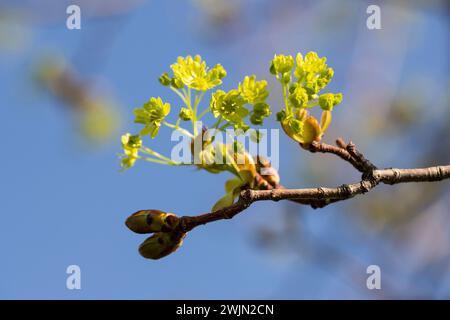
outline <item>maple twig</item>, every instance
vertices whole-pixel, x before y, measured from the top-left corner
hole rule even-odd
[[[352,144],[348,144],[345,149],[341,146],[332,146],[321,143],[315,146],[316,151],[335,154],[354,165],[357,170],[363,173],[363,177],[361,181],[332,188],[323,187],[298,189],[288,189],[279,187],[268,190],[254,190],[248,189],[242,191],[238,201],[232,205],[216,211],[194,216],[182,216],[179,226],[180,231],[185,232],[189,231],[198,226],[219,220],[232,218],[246,209],[253,203],[257,201],[268,201],[293,200],[299,203],[318,207],[322,207],[331,203],[351,198],[357,195],[366,193],[381,183],[390,185],[402,183],[415,182],[427,182],[438,181],[450,178],[450,165],[439,166],[423,168],[405,169],[397,169],[393,168],[385,169],[378,169],[369,161],[362,156]]]

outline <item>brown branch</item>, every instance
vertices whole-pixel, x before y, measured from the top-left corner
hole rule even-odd
[[[318,187],[320,188],[288,189],[274,188],[270,190],[254,190],[248,189],[241,192],[239,199],[235,204],[217,211],[196,216],[185,216],[180,218],[179,228],[181,232],[187,232],[198,226],[219,220],[232,218],[250,206],[253,202],[269,200],[273,201],[288,200],[294,200],[299,201],[303,204],[313,205],[315,203],[326,205],[338,201],[345,200],[364,193],[368,192],[380,183],[393,185],[394,184],[412,182],[427,182],[438,181],[450,178],[450,165],[412,169],[376,169],[369,161],[365,161],[363,156],[355,151],[350,152],[345,148],[319,144],[317,150],[324,150],[322,152],[327,152],[335,154],[349,162],[358,166],[366,177],[359,182],[351,184],[346,184],[339,187],[331,188]]]
[[[304,145],[300,144],[301,147],[313,153],[317,152],[334,154],[350,164],[360,172],[362,173],[362,179],[364,180],[370,178],[373,171],[377,169],[377,167],[364,157],[362,153],[357,150],[355,145],[351,142],[347,143],[341,138],[337,138],[335,146],[321,142],[314,142],[308,145]],[[310,199],[306,200],[302,199],[295,199],[294,201],[300,204],[310,205],[313,209],[322,208],[328,205],[343,200],[341,199]]]
[[[340,138],[336,140],[337,146],[332,145],[321,142],[314,142],[306,146],[301,144],[300,145],[301,147],[313,153],[317,152],[324,153],[328,153],[336,155],[345,161],[348,162],[356,169],[364,175],[368,175],[373,170],[377,169],[377,167],[364,157],[363,154],[358,151],[352,141],[347,144],[343,141],[344,140]]]

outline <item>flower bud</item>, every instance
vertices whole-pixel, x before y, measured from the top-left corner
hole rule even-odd
[[[214,78],[222,79],[222,78],[226,77],[227,73],[223,66],[220,64],[218,64],[212,68],[210,72],[211,73],[211,77]]]
[[[171,213],[167,213],[159,210],[142,210],[133,214],[127,218],[126,223],[127,227],[134,232],[141,234],[156,232],[169,232],[175,229],[180,219],[175,215]]]
[[[159,232],[154,234],[150,237],[145,240],[139,247],[139,252],[144,258],[151,259],[159,259],[166,256],[175,251],[182,245],[186,233],[167,233]]]
[[[254,125],[262,125],[263,123],[263,117],[260,116],[256,114],[252,114],[250,118],[250,122]]]
[[[179,114],[179,118],[184,121],[188,121],[192,119],[192,111],[189,109],[182,107]]]
[[[278,74],[277,73],[277,72],[275,68],[273,61],[270,66],[269,72],[274,75]]]
[[[280,111],[276,113],[276,117],[277,121],[281,121],[280,122],[284,120],[286,117],[286,113],[283,109],[282,111]]]
[[[159,80],[160,83],[164,86],[169,86],[171,82],[171,80],[167,73],[165,73],[161,75],[158,80]]]
[[[292,78],[290,73],[288,71],[286,74],[285,72],[282,76],[282,82],[285,84],[289,84],[291,82]]]
[[[174,76],[171,80],[171,86],[177,89],[180,89],[184,87],[184,86],[183,82],[179,79],[175,77]]]

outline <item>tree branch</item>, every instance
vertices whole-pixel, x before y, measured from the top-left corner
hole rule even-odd
[[[337,146],[330,145],[322,142],[313,142],[307,146],[300,144],[301,147],[313,153],[317,152],[324,153],[330,153],[336,155],[346,162],[348,162],[356,169],[360,172],[367,175],[372,171],[378,168],[364,157],[362,153],[357,150],[355,145],[351,142],[347,144],[340,138],[336,140]]]
[[[187,232],[197,227],[214,221],[232,218],[246,209],[254,202],[271,200],[272,201],[289,200],[294,201],[300,204],[309,205],[315,208],[320,208],[335,202],[349,199],[355,196],[366,193],[381,183],[391,185],[400,183],[415,182],[427,182],[438,181],[450,178],[450,165],[423,168],[407,169],[397,169],[393,168],[385,169],[379,169],[368,160],[358,151],[353,143],[346,144],[342,139],[338,139],[335,146],[319,142],[315,142],[308,146],[301,146],[311,152],[331,153],[350,163],[357,170],[362,173],[361,181],[332,188],[320,187],[316,188],[294,189],[285,189],[282,185],[268,186],[268,190],[254,190],[248,189],[241,192],[239,199],[236,203],[220,210],[195,216],[182,216],[178,225],[179,232]]]

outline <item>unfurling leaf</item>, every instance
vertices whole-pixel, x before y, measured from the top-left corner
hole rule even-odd
[[[312,116],[307,116],[305,120],[300,120],[292,118],[286,119],[281,122],[282,127],[286,134],[296,141],[303,144],[309,144],[314,141],[320,140],[321,132],[321,128],[317,120]]]
[[[229,206],[233,204],[234,200],[234,196],[233,193],[227,193],[226,195],[221,198],[216,202],[211,210],[214,212]]]
[[[256,165],[252,157],[246,152],[240,152],[235,155],[235,160],[238,171],[239,176],[243,182],[243,184],[247,184],[250,186],[252,186],[255,178],[257,174],[256,167]]]
[[[227,193],[231,193],[238,188],[241,188],[239,187],[243,186],[243,181],[237,178],[232,178],[234,179],[230,179],[225,182],[225,190]]]
[[[326,110],[328,111],[322,111],[321,121],[320,125],[322,134],[327,130],[332,120],[332,115],[331,111]]]
[[[235,199],[239,196],[241,189],[241,187],[248,183],[238,178],[234,178],[226,181],[225,186],[226,195],[219,199],[215,204],[212,209],[212,212],[222,209],[233,204]]]
[[[321,133],[321,129],[319,124],[317,120],[312,116],[310,116],[305,120],[303,132],[303,137],[304,141],[303,144],[309,144],[314,141],[316,140],[320,140]]]

